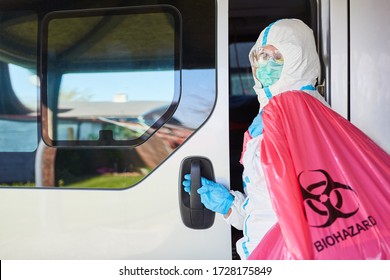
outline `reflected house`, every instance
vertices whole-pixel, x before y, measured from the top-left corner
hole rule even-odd
[[[149,112],[157,109],[167,107],[169,104],[163,101],[142,101],[120,102],[108,102],[104,101],[98,102],[72,102],[68,101],[59,103],[58,114],[58,125],[56,139],[61,140],[94,140],[98,139],[100,130],[113,130],[113,136],[115,140],[130,140],[138,138],[148,130],[151,123],[157,120],[146,120],[143,116]],[[153,117],[161,118],[161,115]]]
[[[77,177],[94,176],[98,174],[90,174],[90,169],[94,168],[98,172],[104,166],[116,173],[121,173],[125,176],[134,176],[130,174],[142,170],[151,170],[161,163],[171,152],[186,140],[193,130],[182,126],[179,121],[171,117],[162,127],[145,142],[134,147],[96,149],[92,147],[77,149],[68,149],[45,147],[42,156],[42,186],[57,186],[59,179],[64,172],[72,172],[72,163],[62,161],[61,159],[80,156],[90,158],[92,162],[88,165],[89,171],[79,171],[84,172]],[[58,112],[58,139],[65,140],[84,140],[93,139],[99,135],[99,131],[103,129],[112,129],[114,137],[120,140],[124,137],[138,137],[146,132],[154,123],[158,122],[161,117],[167,110],[170,104],[158,101],[134,101],[130,102],[60,102]],[[112,159],[112,154],[119,150],[118,159]],[[141,172],[144,177],[148,173]],[[115,166],[117,162],[120,162],[119,166]]]

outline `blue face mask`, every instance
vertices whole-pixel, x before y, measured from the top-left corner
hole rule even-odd
[[[269,59],[265,65],[262,65],[256,68],[256,78],[260,81],[264,88],[272,85],[277,82],[280,78],[283,67],[283,63],[280,63],[276,62],[272,57],[271,59]]]

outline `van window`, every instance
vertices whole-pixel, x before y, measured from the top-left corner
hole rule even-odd
[[[179,20],[173,9],[157,9],[108,9],[67,13],[51,13],[45,22],[44,68],[43,109],[43,124],[48,134],[43,135],[46,143],[53,146],[129,146],[142,143],[170,117],[177,106],[180,94],[179,43]]]
[[[0,15],[0,107],[2,116],[8,113],[10,107],[15,112],[34,117],[37,130],[19,137],[19,147],[32,147],[21,143],[34,139],[35,150],[31,152],[0,152],[0,187],[39,187],[64,189],[121,189],[142,186],[141,182],[162,164],[206,122],[213,110],[217,96],[216,85],[216,2],[207,0],[189,1],[171,1],[171,5],[156,5],[154,0],[145,0],[142,7],[135,3],[128,2],[125,7],[113,7],[112,2],[98,1],[56,2],[56,5],[34,5],[34,10],[39,16],[25,13],[26,7],[20,7],[20,11],[7,11]],[[38,112],[29,107],[33,100],[29,100],[22,89],[21,78],[30,86],[35,87]],[[39,72],[40,82],[33,78],[34,74]],[[15,138],[5,137],[7,144]]]
[[[10,79],[12,88],[20,102],[29,109],[34,112],[37,112],[38,99],[39,79],[36,74],[36,69],[29,69],[13,64],[8,64]]]
[[[248,56],[250,50],[255,42],[238,42],[236,43],[231,43],[229,46],[229,58],[230,80],[230,94],[234,96],[241,95],[253,95],[256,93],[253,89],[254,84],[253,79],[250,62]]]
[[[11,153],[30,153],[35,151],[38,145],[38,128],[37,115],[39,88],[39,84],[36,74],[37,34],[38,24],[37,17],[34,13],[28,12],[12,11],[6,12],[2,11],[0,14],[0,129],[0,165],[5,172],[0,172],[0,178],[7,180],[18,180],[24,178],[24,175],[16,176],[12,176],[7,168],[13,161],[17,161]],[[19,161],[20,169],[26,170],[26,173],[31,173],[31,169],[24,166],[23,162],[31,162],[31,155],[24,154],[28,159],[24,158]],[[28,49],[28,54],[25,56],[21,54]]]
[[[13,105],[19,104],[19,109],[14,108],[14,110],[8,112],[4,112],[0,117],[1,134],[0,135],[0,151],[5,152],[32,152],[37,148],[38,142],[37,110],[38,102],[38,79],[34,70],[30,70],[13,64],[8,64],[8,70],[11,87],[8,89],[12,92],[4,97],[11,99],[14,97]]]
[[[62,78],[59,92],[58,111],[57,140],[64,141],[83,140],[99,140],[99,131],[104,130],[112,130],[114,140],[134,140],[142,136],[168,109],[175,97],[174,92],[174,71],[159,71],[116,72],[74,73],[65,74]],[[156,114],[150,115],[151,111]]]

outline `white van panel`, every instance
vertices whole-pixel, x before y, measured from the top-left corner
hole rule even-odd
[[[230,227],[217,213],[214,225],[207,230],[195,230],[187,228],[181,221],[178,198],[179,171],[181,161],[186,157],[196,155],[207,155],[213,164],[216,180],[228,186],[229,176],[228,117],[228,1],[220,0],[218,4],[218,54],[217,61],[218,96],[214,110],[208,121],[179,149],[152,173],[136,186],[126,190],[107,191],[97,190],[33,189],[1,189],[0,202],[0,259],[231,259],[231,244]],[[226,141],[218,141],[219,136]]]
[[[384,0],[364,1],[330,0],[331,47],[330,66],[331,105],[333,109],[344,117],[347,118],[386,151],[390,153],[390,112],[389,108],[390,98],[388,80],[388,73],[390,73],[390,56],[389,52],[390,42],[390,31],[387,27],[390,23],[388,15],[390,11],[390,1]]]
[[[346,16],[348,13],[347,0],[330,0],[330,29],[331,34],[330,47],[331,51],[330,62],[330,91],[331,93],[330,104],[333,109],[345,118],[348,118],[348,35],[348,17]]]
[[[379,145],[388,152],[390,152],[390,112],[389,108],[390,100],[389,84],[390,62],[390,30],[388,27],[390,24],[390,2],[387,0],[375,0],[371,1],[359,0],[354,1],[350,1],[350,17],[351,71],[351,122],[357,126],[375,141]]]
[[[213,227],[207,230],[197,231],[187,228],[182,224],[178,207],[178,197],[177,192],[178,172],[173,171],[172,168],[178,169],[181,159],[178,152],[147,179],[148,184],[123,191],[39,190],[3,190],[0,199],[0,207],[2,215],[0,237],[2,241],[0,253],[2,259],[160,259],[217,259],[230,258],[230,228],[218,216]],[[225,175],[220,169],[216,169],[217,174]],[[213,147],[217,157],[218,149]],[[209,152],[207,148],[203,152]]]

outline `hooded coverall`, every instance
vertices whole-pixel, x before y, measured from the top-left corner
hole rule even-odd
[[[271,44],[283,55],[284,63],[280,79],[272,85],[264,88],[254,75],[254,88],[260,103],[260,113],[271,97],[289,90],[302,90],[312,95],[325,104],[323,97],[316,91],[315,87],[320,71],[320,63],[312,30],[300,20],[294,19],[282,19],[273,23],[263,30],[251,50]],[[244,144],[241,159],[244,169],[242,177],[243,179],[244,193],[237,191],[230,191],[234,198],[230,214],[225,220],[234,227],[243,231],[243,237],[237,241],[236,248],[241,259],[247,259],[269,229],[277,222],[277,218],[272,208],[272,203],[267,188],[261,164],[260,153],[260,147],[263,135],[258,133],[251,133],[250,129],[244,134]],[[259,114],[254,120],[254,125],[257,118],[262,118]]]

